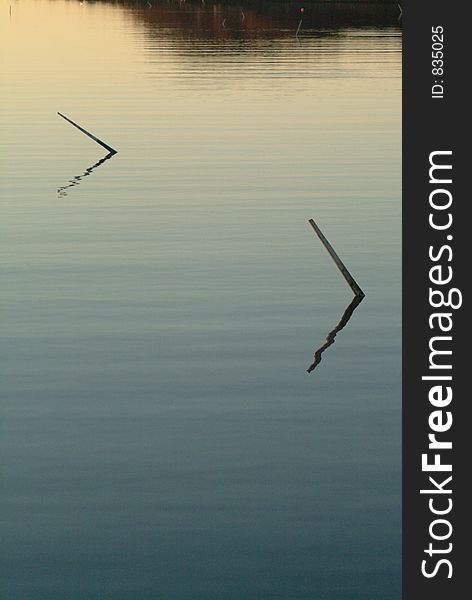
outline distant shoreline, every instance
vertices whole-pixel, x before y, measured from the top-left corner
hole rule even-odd
[[[309,28],[338,29],[344,27],[401,27],[401,10],[396,0],[183,0],[165,0],[149,0],[119,0],[118,4],[137,8],[143,20],[149,24],[162,25],[165,21],[170,27],[178,24],[185,29],[192,30],[198,27],[202,33],[208,30],[219,31],[220,36],[239,35],[243,30],[248,34],[272,30],[276,23],[280,29],[291,30],[301,26],[305,31]],[[173,6],[172,15],[166,10],[165,6]],[[236,27],[226,27],[225,22],[232,24],[238,23]],[[240,16],[241,10],[244,15],[244,20]],[[101,0],[108,3],[112,0]],[[193,20],[198,18],[198,24]]]
[[[303,7],[307,9],[314,5],[332,4],[345,5],[364,5],[368,4],[393,5],[402,5],[402,1],[392,0],[205,0],[205,4],[220,4],[259,5],[266,4],[289,5],[293,7]],[[190,4],[200,2],[200,0],[185,0]],[[135,0],[135,2],[129,2],[132,3],[146,3],[147,0]]]

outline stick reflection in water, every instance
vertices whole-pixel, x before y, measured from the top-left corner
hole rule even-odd
[[[338,332],[342,330],[346,326],[355,310],[363,300],[365,296],[363,295],[355,295],[351,302],[345,310],[341,318],[338,323],[332,331],[330,331],[326,338],[326,342],[314,352],[314,360],[307,370],[310,374],[318,365],[321,361],[322,355],[325,350],[335,342],[335,338]]]
[[[65,185],[57,189],[58,197],[63,197],[67,196],[67,190],[72,187],[79,185],[84,178],[92,174],[93,171],[110,159],[114,156],[114,153],[110,153],[88,168],[81,174],[76,176],[72,179]]]

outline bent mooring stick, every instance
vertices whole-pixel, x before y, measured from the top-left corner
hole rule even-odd
[[[66,116],[59,112],[57,114],[70,123],[98,144],[105,148],[108,152],[115,155],[118,151],[114,149],[110,146],[92,134],[74,122]]]
[[[323,245],[330,255],[343,276],[352,290],[356,296],[362,297],[366,296],[362,290],[354,279],[337,254],[331,245],[323,234],[318,226],[313,219],[309,219],[310,224],[316,233]]]

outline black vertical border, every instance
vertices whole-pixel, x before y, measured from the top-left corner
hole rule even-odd
[[[472,199],[467,184],[472,174],[466,141],[470,135],[470,120],[471,103],[469,99],[471,49],[467,4],[452,0],[447,2],[407,0],[403,5],[403,309],[403,600],[461,600],[471,592],[467,578],[470,549],[467,544],[470,525],[466,509],[472,504],[472,496],[466,488],[472,455],[472,436],[468,406],[472,401],[466,382],[467,369],[472,371],[472,358],[466,343],[469,326],[467,314],[468,296],[465,288],[471,268],[469,262],[472,257],[472,217],[469,209]],[[428,176],[430,151],[452,149],[453,181],[453,224],[450,232],[453,236],[453,286],[462,290],[463,306],[458,310],[452,310],[454,323],[452,331],[453,399],[451,406],[454,421],[449,435],[454,445],[450,452],[453,466],[452,494],[453,508],[449,517],[453,527],[451,539],[453,550],[448,556],[453,566],[452,579],[447,579],[447,568],[441,568],[437,576],[427,580],[421,573],[421,563],[427,556],[424,552],[431,540],[428,529],[434,517],[429,511],[428,498],[419,493],[429,479],[421,470],[421,455],[428,450],[428,416],[432,408],[428,401],[430,383],[420,380],[427,370],[429,353],[428,342],[432,334],[427,321],[432,310],[428,303],[430,262],[428,256],[429,245],[442,245],[446,233],[433,231],[428,225],[430,184]],[[444,80],[444,100],[433,99],[431,93],[434,77],[432,73],[432,29],[435,25],[444,27],[444,76],[435,78]]]

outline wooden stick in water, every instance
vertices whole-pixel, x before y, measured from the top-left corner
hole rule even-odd
[[[304,7],[301,7],[300,10],[301,17],[296,31],[296,37],[298,37],[298,34],[299,32],[303,21]]]
[[[59,112],[57,114],[70,123],[98,144],[105,148],[108,152],[115,155],[118,151],[114,149],[110,146],[92,134],[74,122],[66,116]]]
[[[362,290],[354,279],[337,254],[331,245],[323,234],[318,226],[313,219],[310,219],[309,222],[319,238],[321,242],[332,258],[336,265],[356,296],[362,297],[366,296]]]

